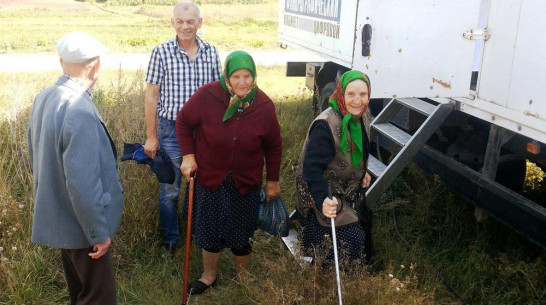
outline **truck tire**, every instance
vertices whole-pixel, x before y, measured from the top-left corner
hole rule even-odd
[[[508,159],[505,161],[501,160],[497,168],[496,181],[506,187],[514,191],[520,191],[525,181],[527,167],[525,159],[521,159],[517,160],[513,159]]]
[[[329,82],[323,87],[321,91],[319,100],[320,112],[324,111],[325,110],[329,107],[328,102],[331,96],[334,92],[336,88],[336,83],[334,82]]]

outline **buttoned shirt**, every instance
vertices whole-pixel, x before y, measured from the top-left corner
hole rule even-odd
[[[160,85],[159,100],[157,107],[157,112],[159,116],[170,120],[175,120],[177,113],[196,90],[203,85],[219,79],[221,72],[221,66],[218,51],[215,47],[196,36],[196,38],[199,48],[196,56],[194,60],[189,57],[185,50],[178,45],[177,37],[155,47],[152,52],[146,76],[146,82],[153,84]]]
[[[79,86],[80,86],[82,90],[84,90],[87,95],[92,99],[93,96],[90,88],[86,85],[80,80],[76,78],[70,76],[66,74],[63,74],[62,77],[67,79],[73,82]]]

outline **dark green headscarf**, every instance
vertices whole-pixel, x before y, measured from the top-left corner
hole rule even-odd
[[[361,119],[347,111],[344,98],[345,89],[350,82],[359,79],[363,80],[367,84],[368,90],[368,96],[371,97],[371,92],[370,81],[367,75],[359,71],[351,70],[344,73],[337,85],[336,89],[330,98],[329,105],[332,108],[338,113],[342,115],[342,130],[341,134],[340,145],[343,155],[347,155],[347,133],[350,133],[352,142],[351,145],[351,158],[353,167],[357,167],[363,159],[362,134],[361,123]]]
[[[256,69],[255,64],[251,56],[247,53],[243,51],[234,51],[228,55],[225,61],[223,72],[220,79],[220,84],[225,91],[231,95],[230,101],[222,120],[225,121],[231,118],[240,106],[244,110],[250,105],[250,101],[255,97],[257,91],[256,78]],[[236,70],[245,69],[249,70],[253,77],[253,81],[251,89],[245,97],[241,98],[234,93],[231,85],[229,82],[229,78]]]

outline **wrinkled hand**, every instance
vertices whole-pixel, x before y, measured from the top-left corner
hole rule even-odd
[[[194,175],[197,170],[198,167],[195,159],[195,155],[193,154],[187,154],[189,155],[184,155],[183,158],[182,163],[180,167],[181,172],[185,177],[188,182],[193,174]]]
[[[338,202],[336,197],[333,197],[333,200],[327,197],[323,202],[322,208],[322,212],[325,217],[331,218],[335,218],[337,214],[337,212]]]
[[[268,202],[273,199],[277,198],[280,194],[281,191],[280,186],[278,181],[266,181],[265,187],[264,188],[266,195],[266,201]]]
[[[111,240],[108,236],[108,239],[103,243],[95,244],[93,247],[93,251],[96,251],[88,254],[92,259],[98,259],[108,252],[108,250],[111,243]]]
[[[149,137],[151,138],[147,138],[145,143],[143,147],[144,147],[144,151],[147,156],[153,159],[155,158],[155,155],[160,146],[159,147],[159,143],[157,137]]]
[[[365,188],[369,187],[371,182],[371,176],[366,172],[362,182],[362,187]]]

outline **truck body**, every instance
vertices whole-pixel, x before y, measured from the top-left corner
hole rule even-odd
[[[516,0],[512,1],[474,0],[446,1],[426,0],[280,0],[279,27],[280,43],[303,48],[324,58],[323,62],[293,63],[289,69],[288,76],[306,76],[308,86],[314,90],[313,106],[317,111],[325,109],[339,75],[352,68],[369,74],[372,84],[370,109],[377,129],[388,122],[406,133],[407,142],[424,133],[423,144],[399,161],[391,156],[405,151],[390,142],[397,142],[396,137],[388,134],[370,135],[375,149],[372,154],[383,160],[388,169],[392,163],[414,162],[428,173],[439,176],[445,185],[465,199],[475,204],[478,210],[491,215],[541,246],[546,248],[546,202],[537,202],[523,196],[520,191],[524,180],[527,159],[546,171],[546,75],[546,36],[542,29],[546,28],[546,3],[539,0]],[[425,125],[427,118],[419,108],[447,104],[451,109],[434,125]],[[391,117],[376,121],[382,112],[393,112]],[[400,102],[395,111],[387,110],[393,102]],[[368,195],[374,201],[378,198],[372,192]]]

